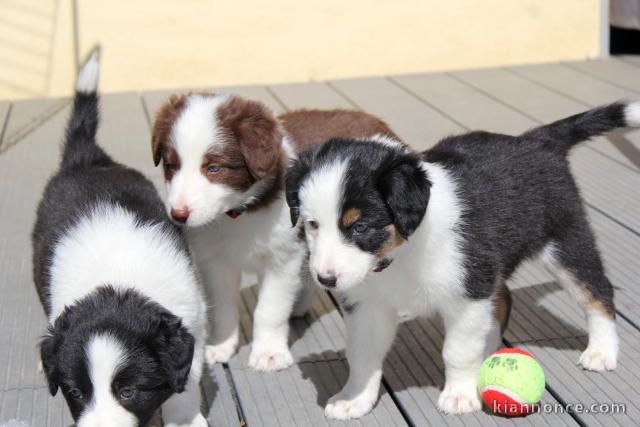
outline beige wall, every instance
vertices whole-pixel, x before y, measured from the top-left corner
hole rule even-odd
[[[203,0],[78,0],[79,54],[83,55],[97,42],[103,47],[102,90],[107,91],[136,90],[305,81],[576,59],[599,56],[600,52],[600,0],[304,0],[239,1]],[[6,22],[0,21],[0,98],[16,98],[46,95],[68,95],[73,81],[73,33],[71,0],[0,0],[0,16],[5,16],[13,26],[5,35]]]

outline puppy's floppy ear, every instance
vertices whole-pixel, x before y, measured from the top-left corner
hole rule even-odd
[[[430,195],[431,184],[416,159],[408,156],[397,160],[378,177],[378,188],[385,199],[393,215],[394,224],[402,237],[406,239],[415,231],[420,224],[425,214]]]
[[[309,172],[309,165],[301,160],[295,160],[291,162],[285,177],[285,190],[286,200],[290,210],[290,215],[292,227],[296,226],[299,216],[299,189],[303,179]]]
[[[58,384],[56,368],[56,345],[52,330],[51,333],[43,338],[40,344],[40,353],[42,365],[48,384],[49,390],[52,396],[56,395],[58,388]]]
[[[253,179],[257,181],[268,175],[274,170],[281,155],[282,134],[277,121],[270,109],[263,104],[255,101],[248,100],[234,96],[218,109],[219,120],[222,126],[229,128],[237,140],[249,172]]]
[[[173,126],[179,115],[186,103],[187,95],[174,95],[167,99],[156,114],[154,125],[152,131],[152,139],[151,141],[153,160],[156,167],[162,158],[162,152],[166,145],[170,143],[170,137]]]
[[[153,346],[167,375],[169,384],[175,393],[181,393],[184,389],[190,372],[194,351],[195,339],[186,329],[179,318],[169,313],[165,313],[161,315],[156,334],[153,340]]]

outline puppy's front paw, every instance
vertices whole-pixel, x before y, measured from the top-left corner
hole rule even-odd
[[[443,412],[449,414],[459,414],[477,411],[481,409],[481,403],[476,388],[476,384],[469,382],[470,383],[451,384],[447,384],[441,393],[438,400],[438,408]]]
[[[370,396],[366,393],[362,393],[351,400],[343,396],[341,392],[330,399],[325,408],[325,417],[333,419],[344,420],[356,418],[360,418],[371,411],[376,401],[376,396]]]
[[[612,345],[610,346],[588,347],[581,355],[577,363],[587,370],[596,371],[614,370],[617,366],[617,351],[616,346]]]
[[[286,346],[273,346],[257,345],[254,343],[249,359],[249,367],[259,371],[276,371],[288,368],[293,365],[294,361],[292,354]]]
[[[165,423],[164,426],[167,427],[208,427],[208,423],[204,416],[202,414],[198,414],[191,422],[191,423],[184,424],[172,423]]]
[[[207,345],[205,349],[205,355],[207,362],[211,365],[218,363],[224,363],[228,362],[235,352],[236,348],[236,343],[230,340],[228,340],[216,345]]]

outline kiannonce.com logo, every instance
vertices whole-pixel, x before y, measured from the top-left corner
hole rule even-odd
[[[560,414],[564,413],[585,414],[626,414],[626,403],[593,403],[589,404],[577,403],[568,403],[564,404],[558,403],[541,403],[534,406],[527,411],[522,412],[535,413],[549,413]],[[500,412],[508,412],[517,413],[520,408],[520,404],[506,401],[493,401],[493,408],[494,412]]]

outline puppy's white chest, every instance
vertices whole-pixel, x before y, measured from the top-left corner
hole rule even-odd
[[[235,219],[227,218],[222,218],[214,224],[187,230],[187,238],[194,251],[199,263],[223,263],[236,269],[259,270],[272,259],[274,253],[283,254],[296,249],[299,245],[296,241],[294,230],[284,224],[288,220],[283,214],[284,210],[276,205],[263,211],[244,214]]]

